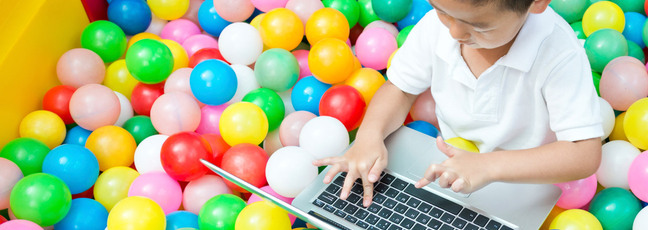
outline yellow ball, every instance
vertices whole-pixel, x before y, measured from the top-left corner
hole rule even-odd
[[[648,149],[648,135],[645,134],[648,133],[648,98],[642,98],[642,99],[635,101],[628,109],[625,113],[625,117],[623,120],[623,127],[626,136],[630,143],[636,147],[643,150]]]
[[[308,64],[311,71],[315,78],[322,82],[329,84],[336,84],[345,81],[355,69],[354,56],[348,45],[339,39],[327,38],[320,41],[316,44],[312,46],[308,56]]]
[[[115,230],[166,230],[166,217],[162,209],[159,205],[149,198],[140,196],[131,196],[133,197],[128,197],[117,203],[108,216],[107,227],[110,230],[114,229]]]
[[[42,142],[52,149],[59,145],[64,141],[66,134],[66,127],[62,119],[56,114],[50,111],[44,110],[39,110],[32,112],[23,118],[19,126],[19,131],[20,137],[30,137],[38,140]]]
[[[224,140],[231,146],[232,146],[242,143],[248,143],[256,145],[260,144],[268,134],[269,124],[265,114],[261,108],[254,104],[249,102],[238,102],[227,107],[222,114],[219,121],[219,129]]]
[[[352,73],[350,77],[346,80],[344,84],[351,86],[358,90],[362,96],[366,104],[370,104],[369,103],[376,92],[386,81],[382,75],[377,71],[373,69],[369,68],[362,68]]]
[[[135,140],[131,134],[123,128],[116,126],[103,126],[93,131],[87,139],[85,146],[87,148],[92,152],[93,152],[97,159],[99,164],[100,171],[104,171],[117,166],[125,166],[127,167],[133,164],[135,150],[137,146]]]
[[[305,33],[310,44],[315,44],[319,41],[325,38],[335,38],[344,41],[346,41],[349,37],[350,30],[348,22],[345,16],[338,10],[331,8],[321,8],[323,9],[316,10],[310,17],[306,23]]]
[[[152,33],[146,32],[141,32],[131,37],[128,41],[127,48],[130,48],[132,44],[133,44],[138,41],[144,39],[151,39],[158,40],[162,39],[157,35]]]
[[[161,39],[160,41],[167,46],[170,50],[172,54],[174,60],[174,64],[173,71],[177,70],[178,69],[183,68],[188,66],[189,58],[187,53],[182,45],[178,43],[175,41],[168,39]]]
[[[297,47],[302,40],[304,33],[304,26],[297,14],[285,8],[276,8],[266,13],[260,22],[259,31],[264,44],[270,48],[281,48],[290,51]]]
[[[628,141],[623,126],[624,121],[626,113],[627,112],[624,112],[620,114],[615,118],[615,124],[613,129],[609,137],[610,140],[623,140]]]
[[[556,216],[549,227],[549,229],[574,230],[601,230],[603,229],[600,223],[594,215],[584,210],[578,209],[571,209],[562,212]]]
[[[131,75],[126,66],[126,63],[124,59],[119,59],[108,66],[104,80],[103,85],[107,87],[124,95],[130,100],[131,95],[133,90],[139,81],[138,81]]]
[[[556,216],[565,211],[566,210],[558,206],[554,206],[551,211],[547,217],[544,221],[542,225],[539,229],[549,229],[549,227],[551,223],[555,218]]]
[[[266,230],[287,229],[291,229],[291,224],[287,212],[283,209],[267,201],[263,200],[258,202],[253,203],[247,206],[241,211],[236,219],[235,229],[247,229]]]
[[[258,15],[249,23],[258,30],[260,29],[260,26],[261,22],[266,14],[267,13],[262,13]]]
[[[460,137],[456,137],[445,140],[446,143],[451,145],[456,148],[471,152],[479,153],[479,150],[475,144],[470,141],[467,140]]]
[[[386,65],[387,70],[391,65],[391,62],[394,56],[398,50],[398,49],[394,51],[390,56],[388,60],[387,67]]]
[[[625,16],[623,10],[616,4],[612,2],[608,1],[601,1],[595,3],[588,7],[583,16],[582,22],[583,30],[586,36],[588,36],[596,31],[600,29],[609,28],[619,31],[621,33],[623,32],[625,25]]]
[[[122,166],[120,167],[114,167],[107,170],[100,174],[95,183],[93,192],[95,200],[102,204],[106,208],[108,212],[120,201],[128,196],[128,191],[132,182],[140,175],[137,171],[131,168]]]
[[[166,20],[173,20],[177,19],[181,17],[185,14],[189,7],[190,0],[149,0],[147,1],[152,13],[153,13],[159,18]]]

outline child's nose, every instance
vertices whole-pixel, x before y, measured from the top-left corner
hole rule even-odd
[[[451,23],[449,28],[450,34],[455,40],[467,40],[470,36],[467,25],[464,24],[455,20]]]

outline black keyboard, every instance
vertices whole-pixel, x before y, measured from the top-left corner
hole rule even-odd
[[[360,179],[356,180],[346,201],[338,198],[347,173],[340,173],[318,196],[312,203],[326,211],[346,220],[363,229],[378,230],[420,229],[449,230],[463,229],[470,230],[511,230],[513,229],[497,221],[454,202],[422,189],[417,189],[413,184],[400,179],[388,173],[383,172],[379,181],[374,184],[374,196],[371,204],[367,209],[362,206],[363,191]],[[337,222],[336,226],[342,229],[348,229]],[[319,218],[332,222],[328,219],[318,214]]]

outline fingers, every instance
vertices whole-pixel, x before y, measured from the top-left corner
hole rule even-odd
[[[312,164],[319,167],[319,166],[330,165],[340,163],[344,161],[345,160],[341,157],[329,157],[327,158],[319,159],[312,162]]]
[[[452,150],[452,146],[448,145],[443,139],[440,135],[436,139],[436,143],[439,150],[445,154],[446,156],[451,157],[455,155],[450,151]]]
[[[346,200],[348,197],[355,181],[358,177],[355,170],[349,170],[344,181],[342,189],[340,193],[340,198],[344,200]]]
[[[444,172],[445,169],[446,168],[442,166],[437,164],[433,164],[428,167],[428,168],[424,174],[423,178],[420,179],[415,185],[415,187],[420,188],[434,181]]]
[[[338,165],[334,165],[330,167],[330,168],[326,174],[323,180],[323,183],[328,184],[332,181],[332,180],[338,173],[342,171],[341,169],[340,171],[340,166]]]
[[[374,183],[379,179],[382,172],[386,168],[387,164],[387,160],[383,158],[378,158],[377,160],[371,168],[368,174],[368,178],[369,182]]]
[[[368,176],[363,176],[362,179],[363,189],[364,193],[363,198],[363,206],[365,207],[369,207],[371,203],[373,196],[373,183],[369,181]]]
[[[448,188],[452,186],[454,182],[458,179],[458,177],[456,173],[448,172],[450,171],[444,171],[439,178],[438,184],[443,188]]]
[[[453,182],[455,183],[452,183],[451,188],[454,192],[462,192],[466,193],[469,191],[467,191],[469,187],[467,184],[467,181],[463,178],[458,178],[458,179]]]

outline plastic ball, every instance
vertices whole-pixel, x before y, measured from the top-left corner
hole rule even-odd
[[[160,42],[161,42],[168,47],[171,52],[171,56],[173,59],[173,67],[172,72],[178,70],[178,69],[187,67],[189,63],[189,57],[188,53],[183,46],[175,41],[168,39],[161,39]]]
[[[322,96],[319,107],[320,115],[333,117],[342,122],[348,131],[356,129],[361,123],[366,108],[366,104],[360,93],[354,88],[348,85],[336,85],[327,90]]]
[[[479,153],[479,150],[477,146],[472,142],[463,138],[459,137],[455,137],[445,140],[445,142],[453,147],[467,151],[472,152]]]
[[[113,125],[117,126],[121,126],[129,119],[134,116],[134,112],[130,103],[129,99],[127,98],[122,94],[118,92],[114,91],[118,98],[120,103],[120,113],[117,120]]]
[[[279,8],[283,8],[287,4],[288,0],[250,0],[251,3],[259,10],[264,12],[268,12],[274,9]]]
[[[623,125],[625,117],[626,112],[624,112],[616,116],[614,126],[611,133],[609,137],[609,140],[620,140],[629,141],[626,136],[623,127]]]
[[[182,190],[179,183],[164,172],[147,172],[149,173],[140,174],[131,184],[129,188],[128,195],[129,197],[136,196],[140,196],[149,198],[159,205],[166,214],[177,211],[181,204],[182,200]]]
[[[286,211],[283,209],[267,201],[263,201],[259,202],[256,202],[245,207],[239,214],[236,220],[235,227],[237,229],[291,229],[291,224]]]
[[[84,29],[81,35],[81,47],[91,50],[100,56],[104,63],[112,62],[120,58],[126,50],[127,41],[126,36],[120,27],[111,22],[103,20],[99,20],[91,23]]]
[[[224,140],[221,135],[217,134],[205,134],[201,135],[209,144],[212,149],[214,160],[212,163],[218,166],[220,166],[222,161],[222,158],[225,153],[231,146],[228,145]]]
[[[258,83],[255,76],[254,71],[249,67],[244,65],[236,64],[231,65],[231,66],[235,73],[237,78],[237,85],[236,92],[230,101],[228,101],[228,104],[232,104],[237,102],[241,102],[243,97],[248,93],[252,91],[261,87]]]
[[[109,213],[115,205],[123,199],[127,197],[129,188],[132,182],[139,176],[138,172],[131,168],[122,166],[117,166],[104,171],[99,176],[94,186],[93,195],[94,193],[94,199],[103,205]]]
[[[641,47],[634,42],[627,40],[628,46],[628,56],[634,57],[635,58],[643,63],[646,63],[645,55],[644,52]]]
[[[285,8],[278,8],[268,12],[263,18],[260,23],[259,32],[264,44],[269,48],[281,48],[289,51],[297,47],[301,41],[304,35],[304,25],[295,13]]]
[[[297,60],[300,69],[299,73],[299,77],[298,80],[299,80],[307,76],[311,76],[312,74],[308,65],[308,56],[310,51],[308,50],[296,50],[291,52],[295,57]]]
[[[268,160],[268,155],[261,147],[247,143],[242,143],[231,147],[223,156],[221,164],[221,168],[257,187],[261,187],[267,184],[266,175],[266,167]],[[239,192],[247,192],[246,190],[238,186],[229,181],[224,182],[231,188]]]
[[[295,199],[282,196],[278,194],[269,186],[265,186],[260,188],[262,190],[267,192],[271,195],[278,198],[283,201],[290,204]],[[263,201],[264,199],[260,197],[255,194],[252,194],[248,200],[247,203],[249,205],[253,203]],[[291,223],[295,223],[296,218],[293,214],[288,214]]]
[[[27,176],[17,182],[12,190],[10,197],[10,207],[14,214],[19,219],[23,219],[32,221],[42,226],[49,226],[55,224],[65,217],[70,209],[71,203],[71,196],[70,191],[62,180],[55,176],[43,173],[37,173]]]
[[[179,229],[192,228],[198,229],[199,227],[198,215],[187,211],[178,211],[167,214],[166,219],[166,224],[167,228],[175,229]]]
[[[575,230],[579,229],[596,230],[603,230],[601,224],[594,215],[584,210],[580,209],[571,209],[563,212],[557,215],[551,223],[548,229],[554,229]]]
[[[297,14],[303,24],[306,24],[309,19],[316,11],[324,8],[324,3],[320,0],[288,0],[286,4],[285,8],[288,9]],[[346,18],[345,21],[346,23]]]
[[[134,35],[145,31],[149,26],[151,22],[151,10],[145,1],[137,0],[114,0],[109,5],[107,11],[108,19],[119,26],[127,35]]]
[[[589,210],[600,222],[604,229],[631,229],[633,221],[641,209],[641,205],[639,201],[630,191],[621,188],[613,187],[611,188],[607,188],[601,191],[593,198],[589,208]]]
[[[151,172],[165,172],[161,162],[161,151],[163,143],[167,140],[169,136],[159,134],[161,135],[155,135],[148,137],[138,144],[134,154],[134,164],[140,174]]]
[[[176,91],[178,92],[182,92],[189,95],[193,96],[190,86],[190,76],[193,68],[182,68],[174,71],[165,82],[164,87],[164,93],[168,93]]]
[[[364,66],[378,70],[385,69],[389,57],[398,47],[395,37],[391,35],[388,31],[381,28],[370,28],[363,31],[356,42],[356,52],[360,63]]]
[[[254,66],[254,71],[257,81],[261,87],[268,88],[278,92],[282,92],[292,88],[298,79],[300,70],[298,62],[292,53],[283,49],[274,48],[264,51],[258,58]]]
[[[638,198],[643,201],[648,201],[648,186],[645,182],[648,178],[648,172],[644,169],[648,168],[648,153],[643,152],[634,159],[631,164],[628,173],[628,181],[629,187],[634,195]]]
[[[36,139],[41,141],[50,148],[53,148],[61,144],[65,138],[66,132],[65,124],[59,116],[52,112],[45,110],[38,110],[30,113],[21,120],[19,127],[19,131],[20,137],[27,137]]]
[[[602,72],[607,64],[614,59],[621,56],[626,56],[628,53],[627,41],[620,32],[612,29],[601,29],[591,34],[586,40],[584,46],[592,69],[597,72]]]
[[[435,126],[428,122],[421,120],[417,120],[406,124],[406,126],[435,138],[439,135],[439,132]]]
[[[360,10],[358,22],[360,26],[365,27],[370,23],[377,20],[381,20],[380,19],[376,14],[372,5],[372,0],[358,0],[358,3],[360,7]]]
[[[234,229],[237,217],[241,211],[246,207],[246,203],[240,197],[230,194],[222,194],[213,197],[206,202],[202,207],[199,214],[199,223],[200,229],[210,230],[213,229]]]
[[[204,31],[213,36],[220,37],[223,30],[227,26],[232,23],[226,20],[219,15],[214,5],[214,1],[212,0],[202,1],[202,3],[198,11],[197,15],[200,26]]]
[[[354,57],[353,53],[347,44],[341,40],[330,38],[326,38],[311,47],[308,57],[308,64],[311,71],[316,78],[323,83],[332,84],[340,83],[347,79],[354,72]]]
[[[99,168],[101,171],[105,171],[110,168],[118,166],[130,166],[133,162],[133,158],[136,147],[136,142],[130,133],[121,127],[115,126],[104,126],[94,131],[88,138],[86,142],[86,147],[96,156],[99,163]]]
[[[138,83],[133,90],[131,97],[131,104],[136,114],[141,115],[150,116],[150,111],[153,104],[164,92],[164,83],[150,84]]]
[[[130,73],[127,68],[126,63],[124,59],[120,59],[110,64],[106,70],[106,74],[104,80],[102,84],[107,87],[114,91],[118,92],[130,99],[133,91],[138,82]]]
[[[18,166],[24,176],[26,176],[43,171],[42,170],[42,165],[44,160],[50,149],[43,142],[33,138],[21,137],[23,138],[17,138],[10,141],[0,150],[0,157],[10,160]]]
[[[77,88],[87,84],[99,84],[104,80],[106,72],[106,68],[101,57],[91,50],[84,48],[74,48],[64,53],[58,60],[56,67],[56,73],[59,81],[64,85],[68,85]]]
[[[214,134],[219,134],[220,136],[220,131],[218,126],[220,118],[223,112],[227,108],[228,104],[222,104],[224,105],[212,106],[207,105],[201,108],[200,122],[196,130],[197,134],[205,134],[209,133]]]
[[[276,130],[269,132],[266,138],[263,142],[262,144],[263,148],[266,152],[270,156],[279,149],[283,147],[284,147],[281,143],[278,129],[274,129]]]
[[[341,155],[349,145],[349,134],[343,123],[333,117],[321,116],[309,120],[302,128],[299,137],[299,146],[312,154],[317,159]]]
[[[602,157],[601,164],[596,173],[599,183],[606,188],[613,187],[617,187],[629,189],[628,180],[628,171],[634,159],[640,154],[639,150],[627,141],[619,140],[618,140],[605,143],[602,148]]]
[[[220,105],[225,103],[233,97],[236,91],[237,81],[236,75],[232,68],[225,62],[218,60],[207,60],[198,64],[191,73],[190,80],[190,87],[194,95],[199,101],[208,105]]]
[[[583,25],[583,29],[586,36],[590,36],[593,33],[599,30],[609,28],[618,31],[619,33],[623,32],[625,25],[625,17],[623,12],[621,8],[616,4],[612,2],[608,1],[600,1],[602,2],[597,2],[589,6],[585,12],[582,19]]]
[[[215,59],[227,62],[223,56],[222,55],[219,49],[215,48],[206,48],[199,50],[196,52],[189,58],[188,63],[188,67],[193,68],[194,68],[199,64],[204,61],[211,59]]]
[[[160,35],[163,29],[169,21],[162,19],[161,19],[153,14],[152,13],[152,18],[151,23],[145,32],[151,33],[156,35]]]
[[[412,26],[418,23],[419,20],[427,13],[431,10],[433,9],[429,2],[425,0],[413,0],[411,10],[405,16],[405,17],[397,22],[398,28],[399,30],[403,30],[405,28],[409,26]]]
[[[286,116],[282,122],[279,128],[279,135],[282,146],[299,146],[299,136],[302,129],[305,124],[310,120],[318,116],[310,112],[306,111],[296,111]]]
[[[583,31],[582,21],[578,21],[571,24],[570,25],[570,26],[576,35],[578,40],[582,39],[586,39],[586,36],[584,32]]]
[[[310,44],[315,44],[325,38],[333,38],[345,41],[349,38],[350,27],[348,27],[348,22],[345,16],[338,10],[331,8],[322,8],[313,13],[306,23],[305,30],[306,37]]]
[[[108,213],[105,207],[95,200],[87,198],[80,198],[71,200],[71,207],[67,215],[59,222],[54,225],[57,230],[74,230],[97,229],[105,229],[107,226]]]
[[[14,219],[0,224],[0,230],[13,230],[17,229],[24,230],[42,230],[44,229],[37,224],[31,221],[27,220],[18,219]]]
[[[219,121],[219,129],[224,140],[231,146],[232,146],[242,143],[249,143],[257,145],[263,141],[267,135],[269,126],[268,121],[262,109],[253,103],[245,102],[238,102],[227,107],[224,111]]]
[[[360,14],[360,6],[356,0],[324,0],[322,2],[325,7],[335,9],[341,12],[345,17],[348,23],[350,29],[357,24]]]
[[[627,40],[634,42],[642,48],[644,48],[645,44],[643,40],[643,31],[646,18],[643,14],[635,12],[627,12],[623,15],[625,15],[626,22],[624,27],[623,34]]]
[[[261,54],[263,50],[263,42],[259,33],[259,31],[249,24],[240,22],[231,24],[224,28],[219,38],[219,49],[224,58],[229,62],[234,64],[249,65],[254,63]]]
[[[247,94],[242,100],[243,101],[252,103],[256,105],[262,109],[267,118],[269,127],[269,131],[275,130],[281,123],[285,115],[285,107],[283,102],[280,96],[275,92],[270,89],[266,88],[260,88],[252,91]]]
[[[372,7],[377,16],[381,19],[385,21],[393,23],[401,20],[405,18],[409,13],[413,7],[413,0],[372,0]]]
[[[14,186],[19,180],[23,178],[23,174],[18,165],[9,160],[4,158],[0,158],[0,175],[3,175],[3,180],[0,181],[0,197],[0,209],[5,209],[9,208],[10,200],[10,195],[11,191]]]
[[[69,110],[69,102],[72,95],[76,89],[75,87],[64,85],[59,85],[51,88],[46,92],[43,98],[42,105],[43,103],[43,109],[54,113],[63,120],[64,124],[70,124],[74,123]]]
[[[295,197],[314,180],[318,173],[317,167],[312,164],[315,159],[311,154],[302,148],[295,146],[289,146],[278,149],[269,159],[265,171],[269,186],[276,192],[282,196],[291,198]]]
[[[643,63],[635,58],[627,56],[621,56],[610,61],[605,68],[601,76],[600,86],[601,97],[608,101],[615,110],[623,111],[627,110],[630,105],[636,101],[647,96],[648,96],[648,73]]]
[[[161,38],[156,34],[155,34],[148,32],[142,32],[134,35],[128,39],[127,48],[127,49],[129,48],[136,42],[144,39],[161,40]]]
[[[51,150],[49,154],[45,158],[43,164],[43,172],[56,176],[64,181],[72,194],[77,194],[85,191],[94,185],[99,174],[99,165],[97,159],[90,150],[82,146],[74,145],[61,145]]]
[[[173,62],[173,56],[170,49],[163,43],[159,41],[150,39],[143,39],[133,44],[128,50],[125,58],[128,70],[138,81],[148,84],[154,84],[159,83],[165,80],[173,70],[174,63]]]
[[[603,129],[604,133],[602,137],[601,136],[601,140],[604,140],[608,138],[612,131],[614,127],[615,123],[615,114],[613,109],[608,102],[604,99],[599,97],[599,101],[600,107],[601,117],[603,121]]]
[[[407,37],[411,31],[413,27],[414,26],[409,26],[402,29],[397,36],[397,43],[399,49],[404,43]],[[386,67],[389,68],[389,65]]]
[[[196,34],[200,34],[201,32],[200,28],[193,22],[189,20],[185,19],[176,19],[165,24],[163,28],[160,32],[160,37],[163,39],[169,39],[177,42],[181,44],[189,37]]]
[[[632,228],[635,229],[643,229],[648,228],[648,208],[643,207],[641,210],[634,219]]]
[[[152,200],[148,198],[139,196],[133,196],[131,197],[127,197],[115,205],[113,209],[109,213],[107,221],[107,225],[108,229],[136,229],[159,230],[166,230],[166,217],[161,207]]]
[[[349,78],[343,83],[350,86],[351,86],[357,90],[361,94],[364,101],[368,104],[375,93],[382,85],[386,81],[384,77],[377,71],[373,69],[369,68],[363,68],[353,72]]]
[[[88,84],[90,85],[85,85],[75,91],[70,100],[70,113],[75,122],[80,126],[88,130],[94,130],[102,126],[115,124],[119,117],[120,111],[121,109],[118,96],[112,90],[102,85],[94,84]]]
[[[133,117],[129,119],[124,123],[122,127],[132,135],[138,145],[145,139],[149,137],[158,133],[153,125],[150,117],[141,115]]]
[[[255,10],[255,6],[248,0],[237,1],[223,0],[213,0],[213,5],[218,15],[224,19],[231,22],[241,22],[246,20],[252,15]]]
[[[638,100],[631,105],[626,112],[625,118],[623,122],[623,129],[625,130],[625,134],[630,143],[631,143],[636,147],[640,149],[648,149],[648,136],[644,135],[645,131],[645,127],[648,127],[648,117],[645,115],[648,114],[648,98],[643,98]]]
[[[206,175],[190,182],[184,189],[183,195],[183,199],[182,203],[185,210],[195,214],[199,214],[201,209],[206,202],[213,197],[222,194],[230,194],[232,193],[231,189],[227,186],[222,178],[218,176],[212,175]]]
[[[152,13],[154,13],[158,17],[162,19],[169,20],[174,20],[179,18],[183,16],[189,7],[189,0],[148,0],[147,2],[150,7]]]
[[[587,0],[558,0],[556,1],[551,1],[550,5],[554,11],[560,15],[564,19],[569,23],[573,23],[577,21],[581,21],[582,18],[589,5]]]
[[[212,151],[208,143],[200,135],[193,132],[181,132],[169,136],[169,138],[163,143],[160,154],[162,166],[168,175],[172,178],[179,181],[190,181],[199,178],[204,175],[209,171],[200,161],[201,158],[210,162],[213,161]]]
[[[563,191],[556,205],[561,208],[568,209],[580,208],[586,205],[591,201],[594,196],[596,192],[597,186],[597,175],[592,175],[586,178],[572,181],[555,184],[557,186]]]
[[[193,35],[186,39],[182,45],[186,51],[189,56],[191,56],[196,52],[201,49],[208,48],[218,48],[218,44],[217,40],[213,37],[209,35],[203,34],[195,34],[197,35]]]
[[[625,12],[633,12],[644,13],[644,1],[642,0],[613,0],[611,1],[615,3]]]
[[[171,92],[169,93],[165,93],[156,100],[151,108],[151,121],[156,130],[161,134],[170,135],[180,132],[189,131],[194,131],[198,126],[200,122],[200,108],[196,101],[190,96],[184,93],[178,92]],[[182,111],[182,113],[178,113],[177,111]]]

